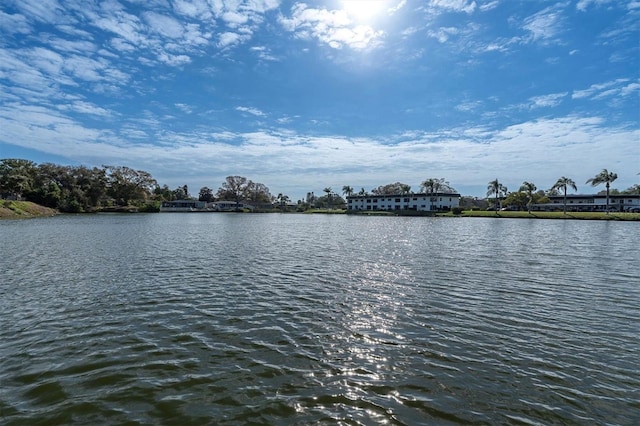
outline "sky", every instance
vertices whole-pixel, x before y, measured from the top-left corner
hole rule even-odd
[[[20,158],[63,165],[124,166],[147,171],[161,184],[173,188],[187,184],[193,196],[204,186],[217,190],[228,175],[239,175],[267,185],[273,194],[282,193],[295,200],[330,187],[339,194],[346,184],[358,191],[400,181],[417,193],[423,180],[443,177],[462,195],[486,197],[488,182],[497,179],[514,192],[525,180],[548,190],[561,175],[575,180],[580,194],[599,191],[584,182],[605,168],[619,175],[612,187],[622,190],[640,182],[640,1],[604,0],[543,1],[537,0],[333,0],[317,1],[253,0],[1,0],[0,5],[0,158]]]

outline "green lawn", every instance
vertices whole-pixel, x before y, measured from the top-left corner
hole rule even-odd
[[[46,216],[50,216],[56,214],[55,210],[41,206],[31,202],[23,201],[18,201],[0,200],[0,218],[22,218]]]

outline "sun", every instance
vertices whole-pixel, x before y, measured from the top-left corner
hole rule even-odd
[[[365,21],[373,19],[374,17],[385,9],[388,0],[342,0],[343,10],[356,20]]]

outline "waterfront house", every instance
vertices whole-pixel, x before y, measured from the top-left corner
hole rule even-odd
[[[160,208],[160,212],[181,212],[200,211],[204,211],[206,207],[206,203],[204,201],[190,200],[174,200],[172,201],[162,201]]]
[[[238,203],[234,201],[230,201],[222,200],[223,201],[218,201],[206,204],[208,208],[214,211],[234,211],[246,209],[252,210],[255,208],[250,205],[242,203]]]
[[[454,193],[436,193],[430,194],[419,193],[415,194],[375,195],[353,195],[347,197],[347,209],[350,211],[398,211],[403,210],[426,211],[447,211],[455,207],[459,207],[460,194]]]
[[[566,201],[567,211],[580,212],[580,211],[593,212],[602,212],[606,210],[606,195],[592,195],[578,194],[576,195],[566,195]],[[636,194],[618,194],[609,196],[609,210],[619,212],[640,211],[640,195]],[[557,195],[555,196],[549,196],[550,203],[540,204],[533,204],[530,210],[539,211],[546,211],[563,210],[564,202],[564,195]]]

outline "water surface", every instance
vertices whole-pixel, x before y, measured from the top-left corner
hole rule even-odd
[[[637,222],[379,217],[276,214],[175,214],[67,216],[0,223],[0,418],[2,424],[247,424],[638,424],[640,420],[640,259]]]

